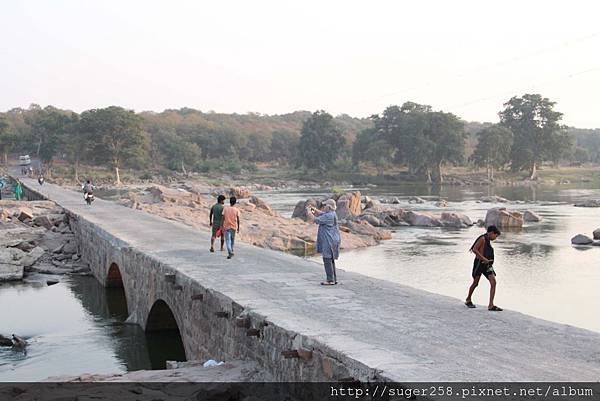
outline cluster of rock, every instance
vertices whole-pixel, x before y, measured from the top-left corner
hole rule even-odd
[[[79,257],[74,237],[68,224],[68,218],[62,209],[52,202],[43,201],[20,202],[9,200],[2,200],[0,206],[0,281],[17,280],[23,279],[26,273],[32,272],[54,274],[79,273],[87,274],[89,270],[88,266],[79,262]]]
[[[237,189],[235,195],[249,195],[248,199],[240,196],[237,206],[242,212],[241,221],[241,231],[238,237],[241,241],[260,247],[281,251],[302,254],[311,254],[314,250],[317,230],[317,226],[307,219],[303,221],[282,217],[261,199]],[[129,193],[127,198],[120,201],[123,205],[141,210],[203,230],[209,231],[209,210],[215,202],[215,195],[221,193],[227,195],[231,193],[231,188],[219,189],[212,192],[211,197],[191,187],[181,188],[170,188],[157,185],[153,186],[138,194]],[[382,239],[392,238],[390,232],[362,224],[352,228],[346,227],[342,233],[342,249],[351,249],[375,245]],[[360,197],[339,196],[340,211],[350,214],[355,213],[357,205],[360,209]]]
[[[389,228],[403,226],[442,227],[465,228],[474,225],[469,217],[459,213],[451,212],[445,212],[438,216],[425,212],[420,212],[394,207],[386,207],[377,200],[367,199],[364,208],[361,207],[361,192],[354,192],[331,198],[336,201],[337,208],[336,212],[341,226],[354,232],[359,230],[376,232],[385,239],[390,238],[391,234],[387,231],[377,231],[377,228]],[[306,211],[309,206],[320,208],[327,199],[309,199],[296,204],[292,217],[309,221],[313,218]],[[414,203],[420,203],[418,199],[414,199]]]
[[[571,240],[572,245],[581,246],[589,246],[591,245],[596,246],[600,246],[600,227],[599,229],[594,230],[592,236],[593,238],[588,237],[587,235],[581,234],[574,236]]]

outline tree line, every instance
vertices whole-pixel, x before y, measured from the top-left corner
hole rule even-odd
[[[255,168],[257,162],[325,172],[332,169],[360,169],[363,164],[371,165],[382,175],[390,166],[406,166],[412,175],[430,182],[443,182],[443,165],[470,165],[486,168],[491,179],[495,170],[509,168],[515,171],[527,170],[533,179],[541,162],[567,160],[581,162],[600,162],[600,130],[578,130],[561,125],[562,114],[554,110],[555,103],[537,93],[509,99],[499,114],[499,121],[494,124],[468,123],[451,113],[433,110],[430,106],[407,102],[400,106],[390,106],[380,114],[363,119],[342,115],[334,117],[325,111],[309,112],[303,111],[280,115],[206,113],[188,108],[159,112],[135,112],[114,106],[77,113],[49,106],[44,108],[33,104],[27,109],[16,108],[0,114],[0,148],[5,162],[10,153],[28,153],[40,158],[46,173],[51,175],[55,160],[66,160],[72,167],[77,180],[81,164],[109,167],[114,171],[116,181],[120,182],[119,170],[123,168],[150,169],[154,171],[207,172],[220,169],[234,172]]]
[[[564,159],[581,157],[582,146],[575,146],[574,137],[561,122],[562,114],[554,109],[555,103],[537,94],[526,94],[521,97],[514,97],[504,104],[504,108],[499,113],[499,121],[476,132],[476,145],[471,155],[466,155],[466,142],[469,136],[465,128],[465,123],[453,114],[432,110],[430,106],[407,102],[400,107],[391,105],[382,114],[371,117],[374,126],[361,132],[352,146],[354,163],[368,162],[377,167],[380,174],[388,165],[399,164],[408,166],[410,172],[429,182],[442,182],[441,166],[448,164],[458,165],[467,163],[486,168],[491,179],[495,170],[509,167],[514,171],[528,171],[530,179],[536,179],[538,167],[544,162],[558,163]]]

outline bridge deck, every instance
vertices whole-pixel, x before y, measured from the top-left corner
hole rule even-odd
[[[309,336],[350,357],[382,372],[382,376],[397,381],[558,381],[566,380],[600,381],[600,333],[549,322],[511,311],[490,314],[483,306],[473,310],[466,309],[460,300],[348,272],[339,271],[340,286],[324,287],[318,284],[323,278],[323,268],[318,264],[295,257],[238,243],[235,258],[228,261],[220,251],[212,254],[207,251],[208,235],[183,225],[99,199],[89,209],[83,202],[82,195],[50,184],[41,187],[33,180],[25,178],[24,183],[67,209],[84,217],[134,247],[149,254],[174,267],[180,272],[228,296],[242,305],[268,317],[274,323],[289,330]],[[339,264],[343,267],[343,254]]]

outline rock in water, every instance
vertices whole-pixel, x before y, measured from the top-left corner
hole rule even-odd
[[[511,202],[507,199],[499,196],[494,195],[492,196],[486,196],[481,198],[480,201],[480,202],[487,203],[506,203]]]
[[[19,349],[24,349],[27,345],[27,344],[26,340],[14,334],[12,336],[13,343],[13,347]]]
[[[509,211],[505,208],[493,208],[488,210],[485,220],[485,227],[490,227],[488,226],[494,225],[498,227],[509,228],[519,228],[523,226],[523,216],[518,212],[513,211]]]
[[[576,207],[589,207],[591,208],[600,207],[600,199],[589,199],[581,203],[575,204]]]
[[[593,234],[593,238],[596,240],[600,240],[600,228],[599,228],[595,230],[594,230]]]
[[[526,222],[539,222],[541,221],[541,217],[535,213],[529,210],[526,210],[523,215],[523,220]]]
[[[443,208],[448,207],[448,202],[446,200],[442,199],[441,199],[434,205],[437,207]]]
[[[3,336],[4,335],[0,335],[0,346],[7,346],[9,347],[13,345],[13,343],[11,339]]]
[[[590,238],[588,236],[581,234],[577,234],[579,235],[574,236],[571,240],[572,245],[592,245],[594,241]]]
[[[444,227],[465,228],[473,226],[472,220],[466,215],[454,212],[444,212],[441,216],[441,221]]]
[[[435,227],[439,227],[443,225],[441,221],[437,218],[429,213],[423,212],[408,211],[405,216],[405,221],[409,223],[412,226]]]
[[[418,204],[422,204],[427,202],[423,199],[417,196],[414,196],[409,198],[409,203],[414,204],[412,203]]]

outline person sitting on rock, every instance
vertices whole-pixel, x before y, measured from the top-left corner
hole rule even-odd
[[[332,198],[322,203],[324,206],[322,211],[311,206],[306,212],[315,216],[314,222],[319,225],[317,236],[316,251],[322,255],[326,276],[326,282],[321,282],[322,285],[333,285],[337,284],[335,261],[339,258],[339,251],[341,243],[341,237],[337,222],[336,207],[336,203]]]
[[[493,311],[502,311],[502,309],[494,305],[494,299],[496,287],[496,274],[493,268],[494,256],[494,250],[491,244],[500,235],[500,231],[496,226],[492,225],[487,228],[487,232],[478,237],[470,249],[475,255],[472,273],[473,281],[469,289],[465,304],[469,308],[477,307],[472,303],[471,298],[474,291],[477,286],[482,274],[486,277],[490,283],[490,295],[489,299],[488,310]]]
[[[209,217],[209,225],[212,229],[211,241],[210,252],[214,252],[214,243],[216,238],[219,237],[221,238],[221,245],[220,250],[223,251],[224,247],[225,237],[222,228],[222,218],[223,214],[224,204],[226,197],[223,195],[219,195],[217,198],[217,203],[212,206],[210,210]]]

